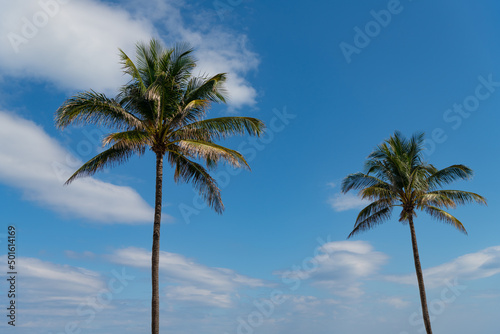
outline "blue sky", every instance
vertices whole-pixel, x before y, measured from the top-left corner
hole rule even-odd
[[[393,219],[371,231],[346,241],[361,203],[354,194],[340,195],[339,184],[347,174],[361,170],[365,158],[375,146],[398,129],[408,136],[417,131],[426,132],[426,158],[438,168],[461,162],[476,171],[472,181],[456,183],[452,187],[476,192],[488,198],[488,207],[473,205],[452,211],[467,226],[468,236],[421,213],[415,222],[434,331],[445,334],[473,331],[484,334],[498,333],[497,311],[500,300],[500,228],[496,214],[500,199],[491,176],[497,172],[494,155],[499,151],[500,69],[500,5],[494,1],[367,1],[269,2],[244,0],[196,1],[96,1],[28,0],[21,2],[3,2],[0,17],[0,243],[1,272],[5,272],[7,226],[16,225],[18,266],[17,327],[7,326],[4,315],[0,327],[14,333],[143,333],[149,330],[150,294],[149,267],[154,197],[154,157],[149,153],[126,164],[64,187],[66,177],[101,149],[99,141],[109,129],[87,127],[56,130],[53,121],[54,111],[75,92],[93,89],[112,96],[125,80],[118,63],[118,47],[133,56],[135,42],[156,37],[169,46],[183,40],[195,46],[200,73],[228,72],[229,105],[213,107],[210,116],[248,115],[262,119],[269,127],[263,139],[234,138],[224,143],[245,153],[253,172],[219,169],[214,175],[219,181],[226,210],[221,217],[201,203],[190,185],[173,183],[172,170],[165,169],[161,247],[161,328],[164,333],[339,333],[410,334],[422,332],[409,229]],[[1,292],[0,305],[7,305],[6,293]],[[9,290],[3,278],[0,290]]]

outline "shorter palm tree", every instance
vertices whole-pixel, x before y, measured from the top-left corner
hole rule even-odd
[[[426,296],[413,219],[416,215],[417,210],[426,212],[438,220],[450,224],[462,232],[467,234],[465,227],[457,218],[443,210],[472,202],[486,204],[486,199],[475,193],[457,190],[437,190],[442,186],[461,179],[466,180],[472,177],[474,171],[463,165],[453,165],[440,170],[423,160],[423,133],[415,134],[409,140],[403,137],[398,131],[376,148],[368,157],[365,163],[365,172],[352,174],[345,177],[342,183],[342,193],[352,190],[360,190],[359,196],[373,202],[361,210],[357,217],[353,231],[348,235],[348,239],[360,232],[368,230],[386,221],[391,217],[392,209],[396,206],[401,207],[399,218],[400,222],[409,224],[411,235],[415,267],[420,293],[424,324],[428,334],[432,334],[430,319],[427,307]]]

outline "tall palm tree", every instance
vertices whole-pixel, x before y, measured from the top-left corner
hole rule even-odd
[[[103,145],[108,148],[81,166],[66,182],[67,185],[77,178],[94,174],[103,169],[126,161],[134,154],[143,155],[148,147],[156,156],[156,183],[152,254],[152,318],[151,322],[152,334],[159,334],[159,263],[163,168],[164,156],[174,169],[174,180],[192,183],[202,197],[216,212],[221,213],[224,208],[216,181],[209,174],[220,162],[227,163],[235,167],[249,167],[243,156],[238,152],[215,143],[229,136],[246,134],[260,136],[266,126],[259,119],[245,117],[225,117],[205,119],[206,113],[212,102],[225,103],[227,94],[223,86],[227,75],[221,73],[211,77],[196,77],[191,74],[197,63],[191,54],[193,50],[186,44],[180,44],[165,50],[158,41],[153,39],[147,44],[137,43],[137,59],[135,63],[120,49],[123,72],[131,77],[130,81],[121,88],[119,93],[114,99],[91,90],[79,93],[66,100],[56,113],[55,122],[57,127],[64,128],[72,124],[91,124],[116,128],[117,132],[107,135],[103,140]]]
[[[416,215],[416,210],[424,211],[440,221],[450,224],[462,232],[467,234],[466,230],[461,222],[442,208],[451,208],[472,202],[486,204],[486,199],[475,193],[457,190],[437,190],[443,186],[460,179],[470,179],[474,173],[471,169],[463,165],[453,165],[440,170],[424,161],[422,156],[424,135],[422,133],[414,134],[409,140],[402,136],[398,131],[381,144],[369,155],[365,164],[365,171],[349,175],[343,179],[341,188],[343,193],[353,189],[358,191],[361,198],[373,201],[367,206],[361,210],[357,217],[353,231],[349,234],[348,239],[362,231],[368,230],[388,220],[391,216],[392,209],[396,206],[401,207],[399,221],[410,226],[413,254],[420,295],[424,324],[428,334],[432,333],[431,325],[427,305],[423,276],[419,256],[413,219]]]

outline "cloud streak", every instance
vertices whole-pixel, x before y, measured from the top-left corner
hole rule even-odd
[[[176,300],[225,308],[230,308],[233,304],[232,300],[239,288],[254,288],[267,286],[264,281],[239,274],[233,270],[225,268],[219,268],[209,267],[198,263],[179,254],[161,251],[160,254],[160,265],[161,277],[167,282],[177,284],[166,288],[166,295]],[[106,258],[113,263],[144,269],[150,268],[151,256],[151,252],[144,249],[132,247],[117,250]]]
[[[480,279],[489,277],[500,274],[500,246],[493,246],[477,252],[464,255],[441,265],[426,269],[423,271],[426,286],[432,288],[444,286],[448,281],[458,279],[459,281]],[[402,284],[415,285],[417,284],[416,278],[414,274],[409,275],[393,276],[384,277],[386,280]]]
[[[285,272],[279,271],[274,274],[281,275],[284,279],[293,283],[294,281],[309,280],[312,285],[329,291],[333,294],[341,297],[356,298],[364,294],[362,289],[363,281],[376,273],[382,265],[386,263],[387,259],[386,255],[380,252],[376,252],[369,243],[362,241],[343,241],[339,242],[329,242],[318,248],[314,257],[310,260],[311,268],[306,270],[298,270]]]
[[[335,211],[339,212],[356,209],[360,209],[368,205],[370,202],[367,200],[362,199],[356,195],[351,193],[343,194],[336,194],[328,199],[328,202]]]

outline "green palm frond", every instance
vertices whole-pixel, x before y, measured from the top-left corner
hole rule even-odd
[[[397,201],[399,197],[398,194],[391,189],[390,186],[384,183],[374,185],[360,190],[359,195],[362,199],[373,200],[384,200],[393,203]]]
[[[427,193],[431,195],[436,195],[440,196],[445,197],[454,202],[455,206],[458,205],[464,205],[470,203],[477,203],[486,205],[487,203],[485,198],[475,193],[471,192],[456,190],[437,190]]]
[[[248,164],[242,155],[238,152],[210,142],[193,140],[182,140],[177,144],[179,147],[179,151],[188,156],[198,159],[204,160],[208,168],[211,169],[215,168],[221,161],[227,163],[236,168],[244,167],[250,169]]]
[[[433,206],[449,208],[455,208],[456,204],[452,199],[444,194],[433,192],[426,192],[428,193],[423,193],[418,196],[416,200],[417,208],[422,209],[428,206]]]
[[[127,131],[112,133],[107,136],[103,139],[103,145],[113,145],[117,148],[123,148],[139,152],[144,152],[146,146],[152,146],[151,137],[148,132],[140,130],[131,130]]]
[[[81,166],[64,184],[69,184],[78,178],[88,176],[92,176],[97,172],[102,170],[106,168],[110,168],[123,163],[127,161],[134,153],[141,154],[141,151],[135,151],[124,148],[123,147],[119,148],[113,146],[108,149],[97,155]]]
[[[363,220],[357,221],[355,226],[353,230],[346,239],[348,239],[357,234],[364,231],[369,230],[380,224],[381,224],[390,218],[392,210],[392,207],[387,207],[375,212]]]
[[[257,119],[248,117],[221,117],[219,118],[214,118],[192,123],[184,127],[188,129],[198,129],[205,130],[213,140],[218,139],[224,139],[230,136],[247,134],[253,136],[259,136],[263,133],[265,126],[263,122]]]
[[[216,180],[212,178],[202,165],[188,159],[181,153],[174,150],[169,150],[167,157],[170,164],[175,169],[174,180],[177,182],[181,181],[187,183],[191,183],[198,190],[199,194],[208,204],[211,207],[218,213],[222,213],[224,211],[224,207]]]
[[[223,85],[226,80],[226,73],[220,73],[208,79],[200,78],[192,78],[189,82],[187,88],[185,92],[184,100],[186,104],[194,100],[198,100],[200,99],[207,100],[218,103],[226,103],[226,98],[227,92]]]
[[[456,218],[452,215],[443,210],[436,207],[431,206],[427,206],[424,210],[430,215],[436,219],[445,223],[451,224],[452,225],[460,231],[466,234],[467,234],[467,232],[465,228],[461,222]]]
[[[131,81],[132,80],[138,83],[139,84],[138,86],[141,91],[144,91],[146,88],[142,79],[139,71],[134,63],[125,52],[121,49],[119,49],[120,54],[120,58],[122,66],[122,70],[123,70],[125,74],[127,74],[132,77]]]
[[[372,216],[374,214],[384,209],[390,208],[394,206],[393,202],[390,200],[385,199],[381,199],[372,202],[359,212],[355,222],[355,227],[359,224],[364,222],[368,218]]]
[[[126,110],[117,102],[113,99],[109,99],[103,94],[92,91],[80,93],[68,99],[64,103],[56,112],[55,123],[57,127],[64,128],[70,125],[92,124],[101,126],[114,127],[121,129],[138,128],[142,127],[141,120]]]
[[[358,172],[358,173],[351,174],[344,178],[341,185],[341,192],[345,193],[351,190],[357,190],[373,186],[378,184],[387,186],[387,183],[383,181],[376,177],[362,173]]]
[[[453,182],[457,180],[466,180],[471,179],[473,175],[473,171],[469,168],[463,165],[453,165],[440,170],[436,170],[436,172],[430,176],[428,181],[430,189],[434,189]]]

